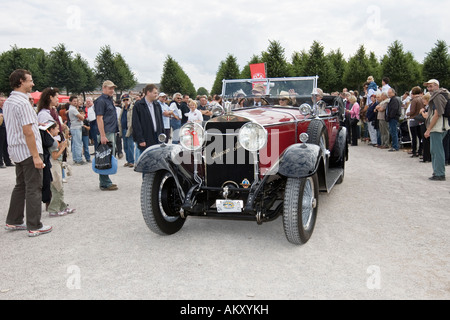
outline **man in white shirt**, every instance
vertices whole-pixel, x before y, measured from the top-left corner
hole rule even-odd
[[[72,138],[72,153],[74,164],[78,165],[82,165],[86,163],[82,159],[83,146],[82,137],[82,128],[84,117],[79,113],[78,108],[78,97],[74,96],[69,97],[70,107],[68,111],[68,115],[70,122],[70,131]]]
[[[94,105],[93,100],[90,96],[86,100],[86,105],[87,111],[88,113],[87,118],[90,124],[89,136],[92,141],[93,141],[94,145],[94,149],[96,148],[98,144],[97,135],[99,134],[96,119],[96,115],[93,106]]]
[[[166,140],[165,142],[167,143],[170,137],[170,130],[171,128],[170,123],[170,119],[172,115],[173,117],[173,110],[172,112],[166,102],[167,100],[167,96],[165,93],[161,92],[159,95],[158,99],[161,106],[162,114],[163,118],[164,130],[166,136]]]
[[[41,207],[43,176],[43,169],[45,165],[43,162],[43,148],[38,126],[37,115],[30,103],[28,99],[28,93],[30,93],[34,85],[31,73],[27,70],[19,69],[13,72],[10,76],[10,81],[13,91],[10,96],[6,101],[3,109],[5,117],[7,132],[7,137],[10,155],[16,166],[16,184],[11,195],[10,205],[6,221],[5,229],[13,231],[18,230],[28,230],[28,236],[32,237],[51,232],[52,226],[43,226],[41,222]],[[26,225],[24,222],[24,213],[26,203]]]
[[[390,80],[388,77],[384,77],[382,80],[382,92],[387,94],[390,88],[391,88],[389,84]]]

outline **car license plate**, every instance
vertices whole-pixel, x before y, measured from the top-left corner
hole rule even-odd
[[[244,205],[242,200],[216,200],[216,204],[217,212],[221,213],[232,212],[242,212],[243,206]]]

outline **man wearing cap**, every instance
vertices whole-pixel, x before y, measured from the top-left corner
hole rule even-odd
[[[132,114],[133,106],[131,103],[131,99],[129,94],[123,94],[121,99],[122,101],[122,106],[119,117],[119,133],[123,140],[123,147],[126,157],[126,162],[123,167],[134,167],[134,143],[132,135]]]
[[[99,135],[98,139],[100,144],[106,144],[107,142],[111,142],[113,147],[112,155],[115,153],[116,143],[116,138],[115,136],[118,131],[118,122],[116,109],[114,105],[113,98],[114,92],[116,87],[112,81],[106,80],[102,86],[102,95],[98,98],[96,100],[94,104],[94,108],[97,120]],[[118,186],[112,183],[108,175],[99,175],[100,189],[106,191],[118,190]]]
[[[450,97],[450,94],[448,90],[440,87],[439,81],[435,79],[431,79],[429,82],[424,83],[431,95],[429,103],[429,113],[426,123],[427,130],[424,135],[425,138],[430,138],[430,149],[432,161],[433,172],[433,176],[428,179],[433,181],[445,181],[445,156],[443,144],[443,140],[449,129],[448,120],[443,117],[444,112],[447,101]]]

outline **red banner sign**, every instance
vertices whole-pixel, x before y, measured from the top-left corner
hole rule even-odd
[[[254,79],[262,79],[266,78],[266,70],[265,63],[260,63],[256,64],[250,64],[251,78]]]

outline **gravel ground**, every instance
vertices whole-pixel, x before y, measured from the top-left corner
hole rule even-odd
[[[286,241],[281,218],[258,227],[257,223],[189,218],[181,231],[173,236],[164,237],[153,234],[144,223],[140,209],[141,174],[122,166],[125,160],[119,160],[119,172],[111,179],[120,186],[118,191],[105,192],[98,189],[98,178],[88,165],[73,167],[73,175],[65,186],[65,200],[78,211],[70,216],[51,218],[43,211],[43,223],[55,227],[52,233],[29,239],[25,232],[0,230],[0,300],[25,299],[186,299],[240,300],[355,299],[450,299],[450,218],[449,213],[450,181],[434,182],[427,180],[432,173],[431,164],[420,163],[403,152],[392,153],[365,145],[350,148],[350,159],[347,163],[344,183],[334,188],[330,194],[321,194],[318,220],[311,240],[305,246],[294,246]],[[15,179],[14,168],[0,169],[0,219],[4,224]]]

